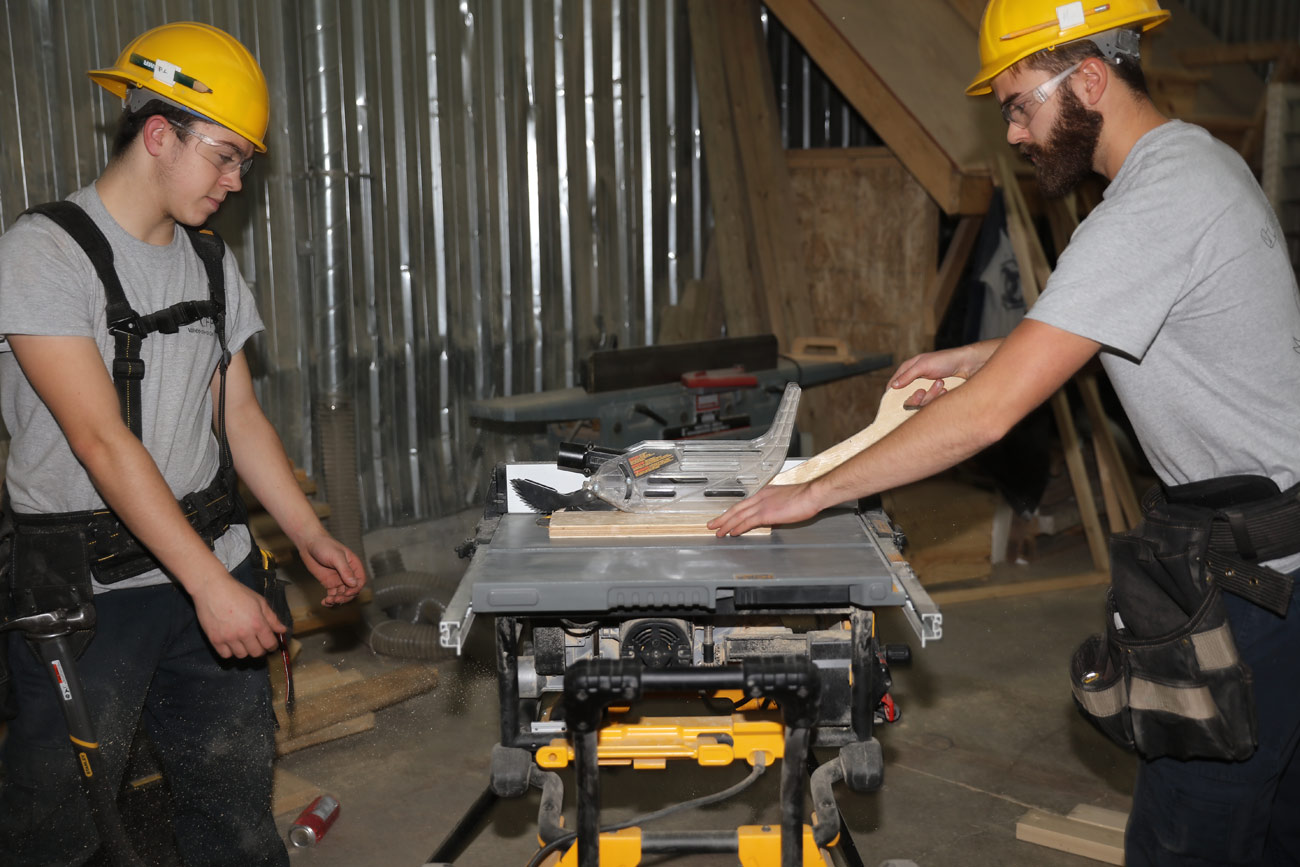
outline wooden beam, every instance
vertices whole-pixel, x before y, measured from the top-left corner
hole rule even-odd
[[[932,344],[939,325],[951,301],[954,291],[967,264],[976,241],[983,221],[983,216],[964,216],[960,220],[938,271],[927,289],[922,307],[924,320],[923,327],[926,342]]]
[[[1009,598],[1019,596],[1105,585],[1110,581],[1109,573],[1104,571],[1097,571],[1056,578],[995,584],[972,588],[933,591],[929,594],[937,605],[947,605],[992,599]]]
[[[759,0],[712,0],[718,33],[727,35],[719,41],[726,77],[747,204],[746,211],[751,223],[753,262],[760,276],[769,327],[783,349],[789,349],[795,337],[814,333],[811,309],[807,302],[808,282],[800,256],[789,253],[802,248],[794,212],[794,198],[781,141],[773,79],[761,26]]]
[[[745,212],[747,205],[743,171],[735,140],[736,125],[727,88],[727,79],[720,51],[722,41],[713,0],[689,0],[688,9],[693,64],[700,104],[700,121],[714,217],[714,237],[720,269],[720,280],[724,303],[728,335],[737,336],[766,333],[769,323],[758,275],[751,263]]]
[[[1082,446],[1065,391],[1059,390],[1051,396],[1050,403],[1060,436],[1066,462],[1093,564],[1098,569],[1104,571],[1109,567],[1108,548],[1083,456]],[[1038,298],[1040,282],[1039,272],[1046,268],[1045,257],[1022,199],[1012,166],[1006,154],[999,154],[998,159],[1006,208],[1008,232],[1019,264],[1023,296],[1028,309]]]
[[[963,170],[929,131],[818,4],[802,0],[768,0],[767,7],[794,36],[845,97],[863,116],[945,212],[952,214],[972,214],[985,212],[992,188],[989,177],[963,176]]]
[[[1124,832],[1087,822],[1032,810],[1018,821],[1016,827],[1016,839],[1025,841],[1110,864],[1124,865]]]

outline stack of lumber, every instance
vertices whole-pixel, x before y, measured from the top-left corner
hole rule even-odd
[[[326,662],[318,661],[294,666],[295,710],[291,716],[285,709],[285,681],[283,669],[272,655],[269,666],[273,693],[273,705],[280,728],[276,735],[277,755],[284,755],[303,748],[375,728],[375,711],[429,691],[438,686],[439,676],[437,668],[421,663],[408,664],[367,678],[355,670],[339,670]]]

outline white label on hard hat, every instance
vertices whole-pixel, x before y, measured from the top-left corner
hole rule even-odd
[[[160,82],[168,86],[175,86],[175,74],[180,71],[178,67],[162,59],[156,59],[154,62],[153,77]]]
[[[1056,11],[1060,30],[1064,31],[1085,24],[1085,14],[1082,2],[1072,2],[1057,7]]]

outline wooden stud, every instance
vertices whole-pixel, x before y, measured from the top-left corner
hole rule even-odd
[[[1110,864],[1124,865],[1124,833],[1110,828],[1037,811],[1032,809],[1018,821],[1016,827],[1016,839],[1025,841]]]
[[[1059,390],[1051,396],[1050,403],[1060,436],[1066,462],[1093,564],[1099,570],[1107,571],[1109,562],[1106,537],[1101,524],[1083,456],[1081,444],[1065,391]],[[1033,305],[1039,295],[1039,283],[1034,268],[1046,268],[1044,255],[1035,235],[1010,162],[1005,154],[999,154],[998,160],[1004,197],[1006,201],[1007,227],[1020,269],[1022,288],[1027,308]]]
[[[879,42],[881,32],[906,32],[907,23],[926,25],[921,30],[931,46],[948,41],[973,45],[976,39],[963,18],[945,0],[916,0],[863,14],[859,0],[768,0],[766,5],[905,165],[945,212],[951,214],[983,214],[987,209],[992,187],[974,155],[983,151],[980,140],[993,144],[996,114],[981,119],[978,106],[956,101],[969,99],[960,92],[965,73],[938,67],[930,59],[910,52],[910,44],[893,46],[898,56],[880,58],[878,49],[890,50],[889,44]],[[900,84],[925,89],[929,103],[913,105],[897,90]],[[910,58],[925,70],[925,81],[904,81],[915,77],[912,69],[900,69],[897,64]],[[951,153],[959,151],[971,158],[968,166]],[[897,17],[882,28],[880,13]],[[943,27],[942,38],[935,37],[935,27]]]
[[[959,222],[942,263],[926,291],[925,300],[922,306],[924,335],[927,343],[932,344],[942,318],[947,309],[979,235],[983,220],[983,216],[964,216]]]
[[[800,259],[785,252],[800,247],[794,213],[794,199],[780,136],[773,80],[760,22],[760,8],[757,0],[713,0],[719,35],[726,34],[719,42],[726,76],[747,203],[746,212],[750,220],[756,268],[760,275],[769,327],[783,349],[789,349],[794,336],[814,333],[811,312],[807,301],[808,281]]]
[[[722,41],[713,0],[689,0],[689,24],[693,62],[700,105],[700,120],[714,216],[714,236],[720,268],[720,280],[725,306],[728,335],[737,336],[765,333],[768,323],[757,272],[752,268],[745,215],[746,201],[743,172],[735,141],[736,120],[733,115],[720,48]]]

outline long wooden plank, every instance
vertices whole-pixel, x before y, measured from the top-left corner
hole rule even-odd
[[[769,326],[783,348],[789,349],[795,337],[814,334],[811,310],[807,302],[807,279],[800,257],[788,251],[801,248],[794,212],[794,197],[783,149],[773,79],[761,26],[759,0],[712,0],[719,34],[726,36],[719,41],[735,125],[734,131],[743,175],[748,217],[751,223],[755,265],[760,275]]]
[[[1106,536],[1101,524],[1083,456],[1081,443],[1065,391],[1059,389],[1049,400],[1061,440],[1067,466],[1093,564],[1098,570],[1109,570],[1109,559]],[[1007,216],[1007,228],[1020,269],[1022,290],[1027,307],[1032,305],[1040,294],[1036,268],[1045,268],[1045,256],[1036,237],[1010,161],[1005,154],[999,154],[998,161]]]
[[[945,0],[913,0],[907,3],[863,4],[856,0],[768,0],[767,6],[938,203],[949,214],[983,214],[992,191],[984,157],[1002,137],[996,112],[988,105],[963,95],[969,74],[974,72],[976,33]],[[971,56],[969,70],[951,62],[951,56]]]
[[[1087,587],[1105,585],[1109,583],[1109,573],[1101,571],[1097,571],[1076,575],[1056,578],[991,585],[972,588],[934,591],[930,594],[935,603],[941,605],[1006,598]]]
[[[727,89],[727,79],[720,51],[721,39],[713,0],[690,0],[688,5],[690,34],[696,84],[700,102],[700,121],[714,217],[714,242],[718,256],[728,335],[735,336],[762,333],[769,329],[758,273],[752,268],[745,214],[746,202],[743,172],[735,141],[736,123]]]
[[[292,716],[281,720],[285,740],[301,737],[372,711],[395,704],[435,688],[439,681],[438,669],[426,664],[414,663],[354,683],[344,684],[319,692],[300,702]]]
[[[948,247],[941,265],[926,292],[923,308],[925,338],[927,343],[932,342],[977,240],[983,220],[981,216],[965,216],[960,220]]]
[[[662,513],[641,514],[637,513],[598,511],[591,512],[561,511],[553,514],[549,523],[550,538],[598,538],[623,537],[634,538],[712,536],[716,533],[706,526],[717,514],[680,513],[676,514]],[[755,528],[746,535],[770,535],[772,528]]]
[[[1089,858],[1109,864],[1124,865],[1123,832],[1042,812],[1031,810],[1018,821],[1016,827],[1016,839]]]
[[[1067,817],[1073,820],[1122,832],[1126,829],[1129,816],[1128,812],[1107,809],[1088,804],[1079,804],[1071,810]]]

